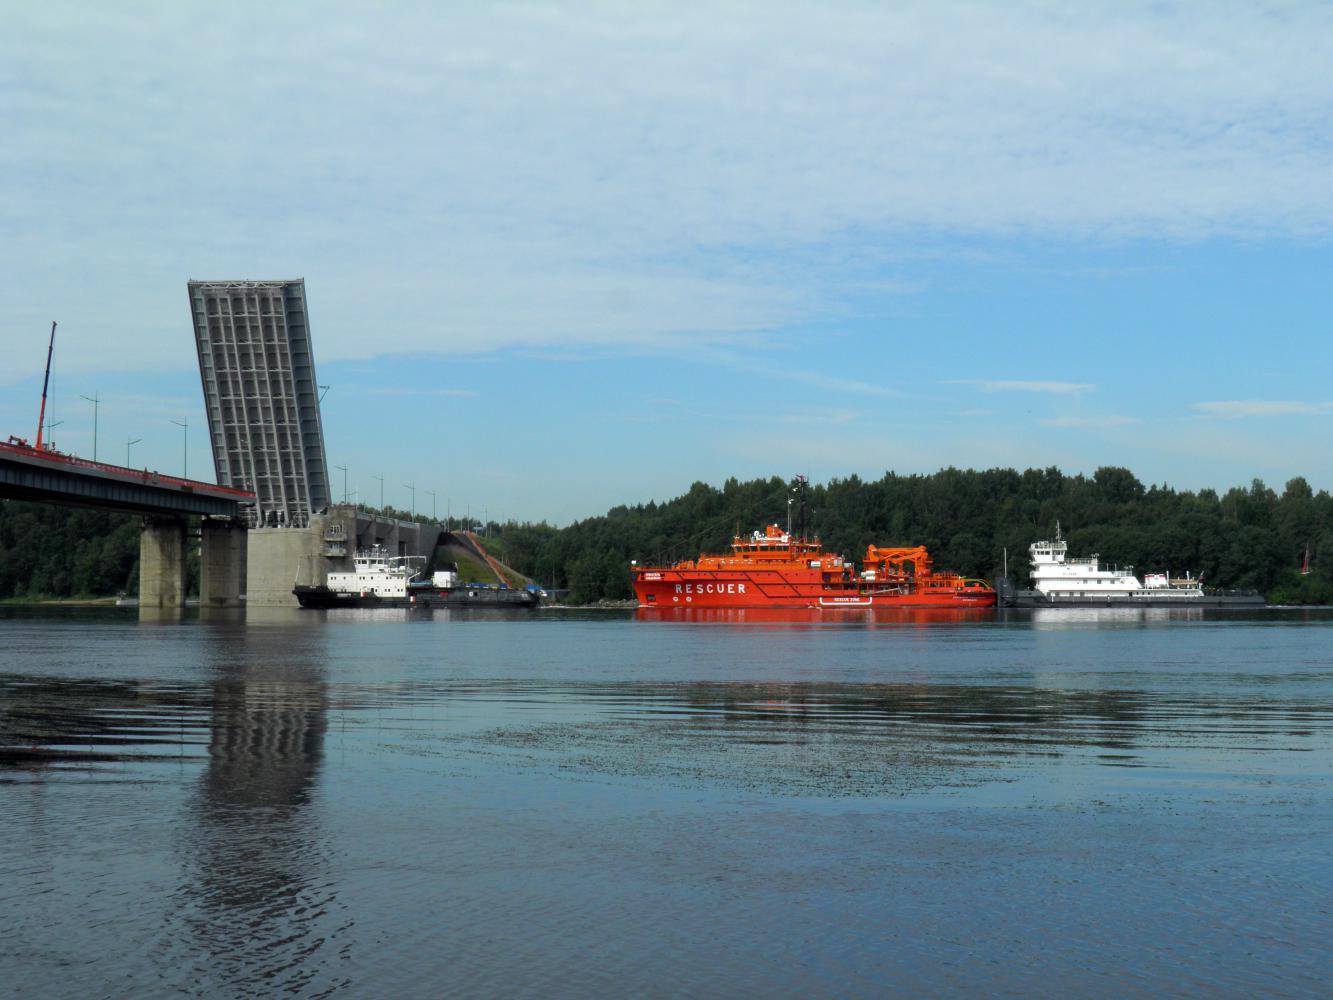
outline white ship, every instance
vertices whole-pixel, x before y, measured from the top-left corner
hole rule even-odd
[[[1101,564],[1096,553],[1087,558],[1070,558],[1057,521],[1055,539],[1032,542],[1029,548],[1032,566],[1032,589],[1021,591],[1005,602],[1011,606],[1036,607],[1055,605],[1085,606],[1208,605],[1261,605],[1264,599],[1258,594],[1205,594],[1200,580],[1187,573],[1184,578],[1171,578],[1167,573],[1149,573],[1141,580],[1133,573],[1133,567],[1107,567]]]
[[[461,606],[491,608],[536,608],[544,592],[533,584],[520,589],[504,584],[469,583],[462,581],[456,565],[449,563],[426,576],[416,565],[426,561],[422,556],[390,557],[381,546],[355,553],[353,570],[329,572],[326,585],[296,585],[293,593],[303,608],[357,608]]]

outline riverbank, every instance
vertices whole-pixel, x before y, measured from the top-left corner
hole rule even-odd
[[[63,598],[45,596],[17,597],[0,598],[0,607],[9,606],[69,606],[80,607],[103,606],[115,606],[119,596],[78,596]]]

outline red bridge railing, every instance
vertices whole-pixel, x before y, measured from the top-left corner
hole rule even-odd
[[[46,449],[37,449],[24,442],[19,445],[13,438],[8,442],[0,442],[0,454],[11,454],[44,462],[54,466],[105,473],[125,481],[178,490],[185,492],[204,493],[235,499],[239,502],[253,502],[256,498],[252,492],[166,475],[155,471],[134,469],[85,459]]]

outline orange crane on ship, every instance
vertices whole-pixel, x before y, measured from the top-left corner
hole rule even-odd
[[[863,563],[863,568],[890,576],[904,577],[909,576],[904,567],[910,564],[912,568],[911,576],[916,579],[932,575],[932,560],[925,546],[907,547],[878,547],[872,544],[868,546]]]

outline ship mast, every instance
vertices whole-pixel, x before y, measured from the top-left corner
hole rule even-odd
[[[795,479],[792,492],[796,494],[799,503],[798,514],[798,522],[801,540],[806,541],[806,518],[807,514],[806,493],[808,482],[807,477],[799,473]],[[791,536],[790,513],[792,500],[788,500],[788,536]]]

